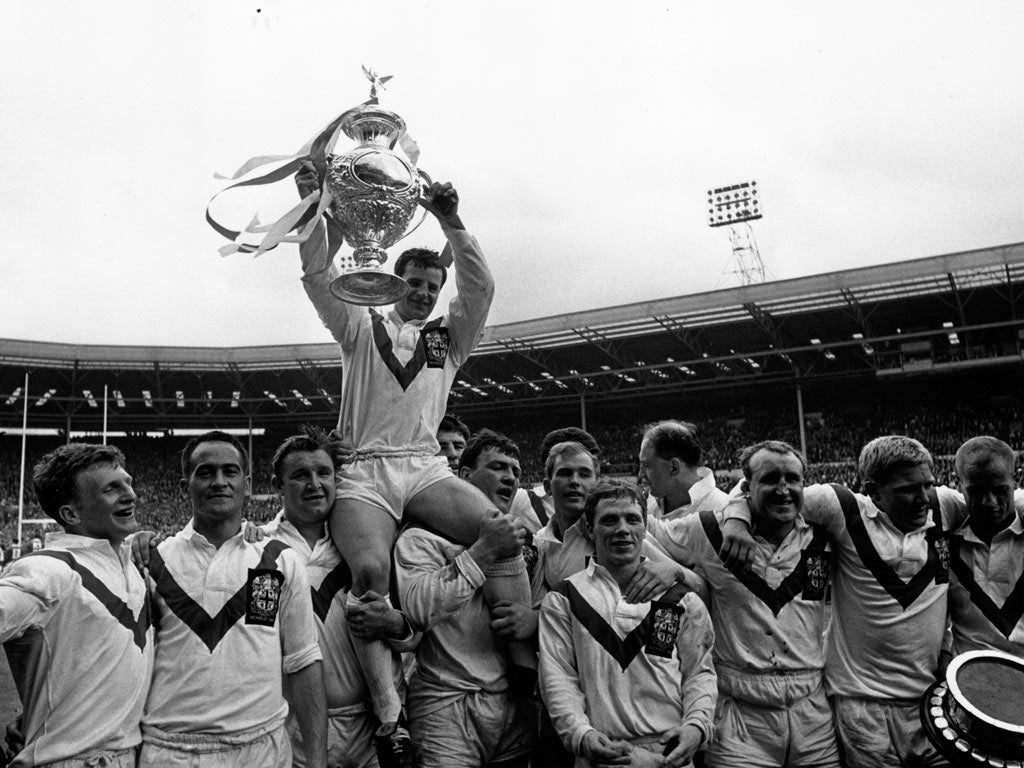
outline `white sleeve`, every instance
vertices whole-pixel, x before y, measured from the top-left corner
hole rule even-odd
[[[567,597],[557,592],[552,592],[545,597],[541,609],[539,623],[539,685],[542,698],[551,718],[554,729],[565,746],[574,754],[579,754],[580,745],[585,735],[594,728],[586,714],[586,700],[580,684],[572,633],[572,618]]]
[[[57,561],[47,562],[50,558],[35,557],[12,562],[0,580],[0,643],[19,637],[27,630],[45,626],[58,608],[62,599],[73,586],[77,578],[73,571]]]
[[[446,317],[452,343],[454,361],[461,366],[469,357],[483,333],[494,294],[494,280],[477,242],[473,236],[463,230],[445,228],[444,232],[452,247],[457,295],[450,302]]]
[[[305,570],[294,551],[286,549],[279,554],[279,563],[286,580],[282,589],[280,615],[280,632],[284,672],[290,675],[317,661],[322,659],[315,616],[310,595],[310,587]]]
[[[420,529],[413,528],[405,531],[399,536],[394,549],[395,572],[401,609],[415,629],[425,631],[456,612],[471,599],[484,583],[486,577],[466,550],[454,556],[456,545],[450,544],[452,558],[446,555],[442,539]]]

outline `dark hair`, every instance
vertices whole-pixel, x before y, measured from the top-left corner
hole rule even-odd
[[[77,499],[76,480],[78,473],[96,464],[111,464],[119,467],[124,465],[124,457],[121,451],[114,446],[83,443],[70,443],[48,453],[34,466],[32,480],[35,492],[43,510],[47,515],[63,525],[59,512],[61,506]]]
[[[460,420],[455,414],[450,413],[446,413],[441,420],[436,431],[438,433],[443,431],[460,433],[466,441],[469,441],[471,434],[470,430],[467,425]]]
[[[248,472],[248,455],[241,443],[236,437],[220,430],[212,430],[191,439],[187,442],[181,453],[181,468],[183,477],[189,477],[192,467],[191,461],[192,455],[199,444],[206,442],[220,442],[230,444],[239,452],[242,462],[243,474]]]
[[[273,477],[281,480],[281,471],[285,458],[293,452],[311,452],[324,451],[331,457],[332,465],[337,469],[335,455],[339,442],[334,433],[314,425],[302,425],[298,434],[290,436],[283,441],[277,448],[272,459],[272,467]]]
[[[584,515],[588,525],[592,530],[595,520],[596,508],[601,501],[623,499],[629,500],[639,505],[646,523],[646,498],[634,482],[608,478],[599,480],[586,499],[584,510]]]
[[[395,262],[394,271],[397,276],[402,277],[409,266],[424,269],[435,269],[441,272],[441,285],[443,286],[447,279],[447,269],[440,263],[439,254],[434,250],[423,248],[411,248],[403,252]]]
[[[520,461],[520,452],[517,444],[505,435],[488,429],[481,429],[469,440],[460,458],[458,467],[461,471],[464,466],[474,470],[481,454],[487,450],[493,450],[516,460]]]
[[[589,433],[582,429],[574,427],[566,427],[550,431],[543,439],[540,450],[540,464],[545,466],[552,447],[559,443],[568,442],[578,443],[595,458],[600,455],[600,448],[594,437]]]
[[[702,450],[701,445],[696,437],[696,426],[687,422],[677,421],[663,421],[655,424],[646,430],[642,442],[649,443],[658,457],[667,460],[677,458],[688,466],[693,467],[699,466],[701,462]]]
[[[783,456],[792,454],[798,458],[801,464],[802,471],[806,473],[807,465],[805,458],[801,452],[788,443],[777,440],[764,440],[741,449],[740,462],[744,477],[748,481],[752,478],[751,461],[754,455],[763,450]]]

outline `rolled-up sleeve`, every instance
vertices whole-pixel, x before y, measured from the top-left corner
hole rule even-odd
[[[447,617],[455,613],[472,598],[485,582],[485,576],[471,556],[464,551],[455,555],[455,545],[450,545],[452,557],[448,557],[435,536],[417,529],[410,529],[399,536],[394,550],[395,571],[401,607],[414,629],[425,632]]]
[[[703,747],[714,737],[713,721],[718,698],[717,677],[712,661],[712,652],[715,636],[709,613],[701,601],[694,593],[685,595],[682,604],[685,610],[686,620],[684,628],[677,637],[676,644],[682,682],[683,725],[694,725],[704,733]]]
[[[280,553],[280,566],[285,578],[281,599],[280,622],[280,632],[282,652],[282,667],[285,674],[292,674],[317,661],[322,660],[315,615],[310,597],[310,587],[306,573],[296,554],[289,549]]]

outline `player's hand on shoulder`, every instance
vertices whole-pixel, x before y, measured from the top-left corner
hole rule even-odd
[[[266,532],[259,525],[247,520],[242,521],[243,538],[248,543],[255,543],[263,541],[266,536]]]
[[[628,603],[640,603],[649,601],[658,595],[672,587],[683,575],[681,567],[672,561],[656,562],[649,560],[645,560],[634,574],[624,593],[624,597]]]
[[[748,526],[740,519],[726,519],[722,525],[722,546],[719,553],[723,561],[728,567],[746,570],[750,568],[754,560],[755,542]]]
[[[149,567],[151,551],[157,547],[165,538],[154,531],[144,530],[136,533],[130,539],[131,554],[132,562],[140,571]]]

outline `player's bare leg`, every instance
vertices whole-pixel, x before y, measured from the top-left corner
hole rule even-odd
[[[330,531],[332,540],[351,570],[352,584],[348,599],[349,605],[357,603],[369,592],[387,596],[389,592],[390,570],[390,553],[398,526],[389,513],[374,505],[351,499],[337,498],[330,516]],[[368,687],[374,712],[381,724],[377,734],[378,758],[382,766],[407,765],[412,756],[401,754],[412,749],[406,732],[398,727],[403,705],[395,687],[393,673],[394,651],[381,640],[371,640],[350,634],[351,642]],[[382,749],[391,751],[390,755],[382,754]]]
[[[487,512],[498,511],[481,491],[468,483],[453,476],[437,482],[418,492],[408,503],[405,513],[408,518],[423,523],[462,545],[471,545],[478,536],[480,521]],[[504,601],[531,606],[531,590],[521,549],[517,549],[498,561],[485,572],[487,579],[484,585],[485,598],[489,604]],[[532,688],[537,662],[536,654],[528,643],[517,641],[508,644],[509,663],[531,679],[524,687]],[[522,684],[521,680],[510,679],[510,682]]]

